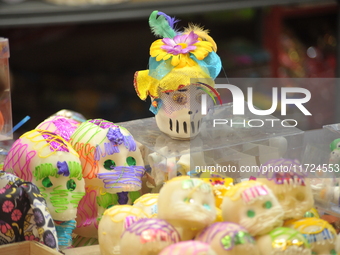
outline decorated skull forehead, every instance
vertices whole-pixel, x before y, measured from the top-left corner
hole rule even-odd
[[[222,216],[224,221],[228,221],[236,223],[247,229],[251,235],[255,236],[267,233],[273,229],[282,226],[283,222],[283,211],[281,206],[271,190],[265,185],[256,181],[245,181],[232,186],[227,193],[226,193],[222,203]]]
[[[80,123],[75,120],[61,116],[51,116],[39,124],[36,128],[36,129],[47,130],[52,132],[60,136],[66,140],[66,141],[70,141],[71,136],[79,125],[79,124]]]
[[[197,240],[209,244],[217,254],[222,255],[230,255],[247,254],[260,255],[254,239],[246,229],[239,225],[231,222],[219,222],[211,225],[203,230],[200,234],[196,236],[195,240]]]
[[[124,128],[106,120],[98,119],[93,119],[85,122],[80,125],[71,137],[71,143],[75,149],[79,154],[82,165],[83,175],[86,181],[87,185],[91,185],[105,189],[109,193],[116,193],[124,191],[136,191],[141,189],[141,179],[145,171],[143,159],[134,139],[130,133]]]
[[[179,242],[180,238],[179,234],[175,228],[165,220],[152,218],[142,218],[128,226],[123,233],[121,237],[121,255],[127,255],[131,254],[140,255],[145,255],[149,254],[156,255],[160,253],[164,248],[172,244]]]
[[[137,71],[134,78],[134,86],[139,97],[144,101],[149,95],[152,100],[150,110],[155,114],[156,122],[160,130],[175,139],[189,139],[196,136],[199,132],[202,120],[201,107],[201,98],[203,93],[211,99],[207,102],[207,107],[211,106],[216,97],[221,101],[219,95],[215,89],[213,79],[215,79],[221,70],[221,61],[216,53],[217,47],[213,39],[208,35],[208,31],[201,28],[195,25],[190,25],[182,31],[174,28],[174,24],[178,21],[161,12],[155,11],[150,14],[149,23],[151,28],[155,35],[164,38],[156,40],[151,46],[150,49],[149,70]]]
[[[313,195],[309,179],[305,178],[306,174],[301,165],[297,160],[285,159],[274,159],[269,161],[261,167],[258,181],[268,186],[273,192],[278,199],[279,202],[283,208],[284,212],[284,219],[299,219],[303,217],[305,213],[313,207],[314,203]]]
[[[166,220],[176,227],[188,228],[189,229],[194,228],[200,230],[214,222],[216,215],[215,201],[211,185],[198,178],[191,178],[187,176],[179,176],[181,177],[176,177],[165,183],[165,184],[160,191],[158,199],[158,218]]]
[[[85,193],[84,182],[82,175],[80,160],[78,155],[67,141],[61,137],[49,131],[43,130],[33,130],[26,133],[16,140],[12,146],[4,163],[4,170],[8,172],[12,172],[19,177],[27,181],[31,181],[40,189],[42,194],[46,200],[49,209],[54,220],[65,221],[74,220],[76,216],[77,208],[79,202]]]
[[[261,236],[257,240],[257,244],[262,255],[292,255],[296,254],[307,255],[311,255],[312,253],[311,249],[309,244],[303,235],[297,230],[286,227],[280,227],[273,230],[266,235]]]
[[[295,221],[291,221],[287,226],[294,229],[298,230],[305,238],[310,245],[313,255],[319,255],[323,254],[328,255],[337,255],[339,251],[337,251],[337,247],[338,237],[336,232],[334,228],[326,221],[322,219],[314,218],[305,218]]]

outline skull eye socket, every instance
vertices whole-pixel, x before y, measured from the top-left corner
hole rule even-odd
[[[337,146],[337,148],[340,148],[340,143],[338,143]]]
[[[105,164],[103,165],[105,169],[109,170],[113,170],[116,165],[116,163],[112,160],[107,160],[103,163]]]
[[[305,199],[305,195],[300,193],[296,195],[296,199],[299,201],[304,201]]]
[[[256,214],[254,210],[249,210],[247,211],[247,215],[250,219],[251,218],[255,217]]]
[[[49,187],[53,186],[53,185],[49,177],[45,177],[42,181],[42,183],[45,188],[49,188]]]
[[[131,157],[127,157],[126,162],[128,165],[129,166],[136,166],[136,159],[135,158],[130,156]]]
[[[272,208],[272,202],[271,201],[267,201],[263,204],[263,208],[268,209]]]
[[[68,190],[71,191],[75,190],[76,186],[76,184],[74,180],[73,179],[69,179],[71,180],[68,180],[66,185]]]
[[[183,105],[187,103],[188,99],[186,94],[182,93],[174,93],[172,97],[173,101],[177,103],[178,104]]]

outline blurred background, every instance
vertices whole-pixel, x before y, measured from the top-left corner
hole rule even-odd
[[[149,49],[152,42],[156,39],[149,29],[148,18],[153,9],[162,11],[180,20],[178,27],[185,27],[190,22],[199,24],[210,30],[210,34],[218,45],[218,55],[222,58],[223,70],[219,77],[263,78],[267,77],[324,78],[336,78],[338,14],[338,6],[336,1],[320,0],[247,0],[188,0],[174,1],[146,0],[142,1],[92,0],[39,0],[1,0],[0,5],[0,36],[8,38],[10,45],[10,64],[12,92],[13,125],[29,114],[31,120],[22,128],[29,131],[50,115],[62,109],[69,109],[79,112],[87,118],[102,118],[115,122],[125,121],[154,116],[149,110],[150,102],[141,101],[136,95],[133,85],[134,71],[148,69]],[[319,113],[305,123],[302,129],[314,129],[336,121],[336,88],[334,84],[320,84],[311,88],[312,98],[309,108]],[[256,100],[259,105],[272,96],[261,90]]]

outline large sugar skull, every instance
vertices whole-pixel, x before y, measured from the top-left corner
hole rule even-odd
[[[215,221],[216,216],[215,201],[211,185],[198,178],[191,178],[187,176],[179,176],[181,177],[176,177],[165,183],[165,184],[160,191],[158,199],[158,218],[166,220],[178,229],[181,235],[182,240],[187,240],[191,239],[201,230]]]
[[[136,198],[140,196],[138,191],[141,189],[141,179],[144,173],[144,165],[140,150],[131,134],[124,128],[107,121],[100,119],[94,119],[82,123],[76,130],[72,136],[70,142],[79,154],[82,166],[82,170],[86,185],[86,193],[84,197],[80,202],[78,210],[77,225],[76,233],[85,237],[97,237],[98,221],[106,209],[114,205],[121,204],[131,204]]]
[[[222,203],[222,214],[223,220],[236,223],[246,228],[249,232],[253,236],[266,234],[274,228],[282,226],[283,222],[283,211],[281,206],[271,190],[265,185],[256,181],[245,181],[232,186],[227,193],[226,193]]]
[[[201,96],[203,93],[212,97],[212,101],[216,95],[220,99],[214,87],[213,79],[215,79],[221,70],[221,61],[215,52],[217,49],[215,42],[207,33],[207,31],[194,25],[191,25],[183,31],[175,30],[172,25],[177,21],[161,12],[155,11],[150,16],[149,23],[155,35],[159,36],[164,38],[155,41],[150,48],[149,70],[139,71],[135,73],[134,86],[139,97],[144,101],[149,95],[151,99],[151,105],[150,109],[155,115],[156,122],[160,130],[175,139],[189,139],[196,136],[199,132],[201,125],[202,117]]]
[[[305,213],[313,207],[314,203],[313,195],[309,180],[308,178],[305,178],[305,171],[297,160],[283,159],[274,159],[261,166],[259,178],[256,180],[268,186],[276,196],[284,211],[284,219],[299,219],[303,217]],[[274,169],[275,167],[276,171],[272,171],[269,169]]]
[[[4,170],[13,173],[24,180],[33,182],[40,190],[46,201],[53,219],[59,221],[69,221],[75,219],[79,202],[85,193],[84,180],[82,176],[81,166],[79,157],[70,144],[61,137],[49,131],[43,130],[33,130],[24,134],[17,140],[13,144],[4,163]]]
[[[339,251],[337,249],[338,237],[336,232],[334,228],[326,221],[322,219],[314,218],[305,218],[299,220],[293,221],[287,226],[296,230],[300,232],[305,238],[310,245],[313,255],[337,255]]]
[[[141,178],[145,171],[142,157],[134,139],[130,133],[124,128],[107,121],[100,119],[89,120],[81,124],[76,130],[72,136],[70,141],[72,145],[79,154],[82,165],[83,174],[87,186],[92,186],[99,187],[110,193],[114,193],[132,191],[137,191],[141,189]]]
[[[191,240],[189,241],[185,241],[176,243],[169,246],[162,250],[159,254],[160,255],[181,255],[185,254],[196,255],[218,255],[214,251],[210,246],[209,244],[203,242]]]
[[[105,210],[105,211],[99,224],[98,231],[98,238],[100,250],[102,255],[113,255],[120,254],[120,238],[125,228],[125,220],[129,218],[134,217],[133,221],[142,218],[147,218],[148,216],[142,209],[128,205],[117,205]]]
[[[234,223],[228,222],[218,222],[220,223],[215,223],[206,228],[200,233],[194,239],[209,244],[216,253],[220,255],[230,255],[247,254],[258,255],[260,254],[256,245],[254,237],[252,237],[246,229],[239,225]]]
[[[39,124],[36,128],[37,129],[47,130],[52,132],[60,136],[66,140],[66,141],[70,141],[71,136],[79,125],[79,122],[76,121],[72,119],[60,116],[53,116],[48,118]]]
[[[303,235],[298,231],[290,228],[284,227],[280,227],[271,231],[267,234],[262,236],[257,239],[257,245],[262,255],[311,255],[312,253],[311,249],[309,244]]]
[[[161,250],[170,245],[176,243],[180,241],[180,237],[178,233],[174,227],[165,220],[151,218],[145,218],[133,223],[128,227],[126,228],[121,237],[120,246],[121,244],[121,255],[128,255],[132,254],[139,255],[158,255]]]

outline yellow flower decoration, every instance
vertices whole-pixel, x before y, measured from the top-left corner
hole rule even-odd
[[[171,59],[171,65],[175,67],[180,68],[187,66],[193,66],[197,65],[197,64],[192,57],[191,54],[195,56],[196,59],[201,60],[208,56],[209,53],[213,51],[213,47],[212,43],[207,41],[203,41],[198,35],[192,31],[188,34],[176,35],[173,39],[169,38],[165,38],[157,40],[153,43],[150,48],[150,56],[156,58],[156,61],[167,60]]]

